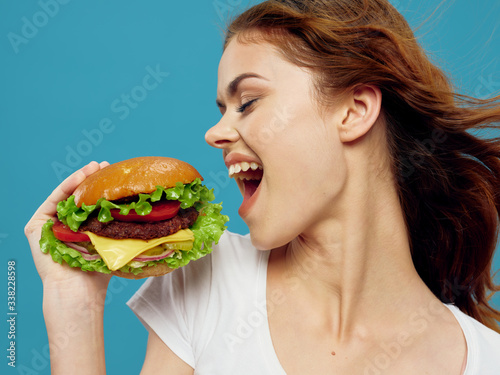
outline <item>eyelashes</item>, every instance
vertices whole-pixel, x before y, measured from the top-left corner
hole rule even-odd
[[[252,104],[256,102],[259,99],[254,99],[250,100],[238,107],[236,111],[239,113],[243,113],[252,106]]]

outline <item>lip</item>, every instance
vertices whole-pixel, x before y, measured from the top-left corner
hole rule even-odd
[[[262,165],[262,163],[257,158],[253,157],[244,154],[238,153],[234,153],[234,152],[227,155],[224,160],[226,167],[228,168],[233,164],[244,162],[246,162],[250,163],[254,162],[260,165]]]
[[[251,209],[257,200],[259,194],[261,189],[262,183],[262,181],[259,186],[252,196],[247,198],[245,196],[245,191],[243,192],[244,196],[244,197],[243,201],[238,210],[238,214],[244,219],[249,213]]]
[[[242,190],[243,197],[243,201],[238,211],[239,215],[243,218],[248,215],[251,208],[255,203],[257,199],[262,185],[262,181],[257,189],[251,197],[245,197],[245,189],[244,185]],[[234,152],[230,152],[224,159],[225,164],[227,168],[234,164],[243,162],[252,163],[256,163],[262,165],[259,159],[240,153]],[[245,182],[237,182],[239,186],[239,184]]]

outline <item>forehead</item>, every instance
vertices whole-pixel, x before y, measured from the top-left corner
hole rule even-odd
[[[276,50],[274,46],[264,42],[258,43],[254,42],[246,43],[238,42],[238,38],[234,38],[228,45],[225,50],[219,63],[218,76],[218,90],[224,90],[234,77],[244,73],[252,72],[263,76],[271,80],[277,77],[278,73],[288,65],[292,65],[286,62]]]

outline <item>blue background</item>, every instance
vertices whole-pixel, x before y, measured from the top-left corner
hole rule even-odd
[[[0,373],[48,374],[47,345],[42,310],[42,286],[32,261],[23,228],[33,212],[59,182],[71,172],[92,160],[113,162],[141,155],[162,155],[180,158],[196,166],[219,199],[224,201],[225,213],[231,216],[229,230],[244,233],[248,230],[236,213],[241,200],[235,185],[229,181],[220,152],[210,148],[204,141],[204,132],[219,120],[219,115],[215,102],[218,61],[221,55],[222,31],[228,15],[244,8],[253,2],[238,0],[149,1],[145,2],[119,1],[64,1],[56,7],[53,0],[5,2],[0,3],[0,117],[3,144],[0,150],[1,176],[0,195],[4,212],[0,229],[0,270],[2,311],[7,312],[7,260],[17,261],[17,369],[8,368],[6,357],[8,324],[2,319]],[[500,4],[497,0],[482,0],[480,4],[469,1],[438,1],[394,0],[394,4],[407,17],[434,61],[449,73],[460,92],[485,98],[500,92],[499,54],[500,48],[499,26]],[[147,332],[124,303],[142,283],[113,278],[106,302],[105,327],[108,373],[138,374],[144,358]],[[149,81],[146,89],[140,87],[149,69],[162,71],[158,81]],[[136,100],[127,104],[121,95],[132,95]],[[109,122],[105,132],[99,128],[101,122]],[[493,269],[500,269],[498,256]],[[500,295],[494,301],[500,306]]]

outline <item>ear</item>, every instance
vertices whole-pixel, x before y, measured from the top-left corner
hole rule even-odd
[[[339,131],[341,141],[346,143],[354,141],[360,138],[370,130],[379,117],[382,99],[382,93],[378,87],[371,85],[362,85],[355,88],[352,93],[348,95],[346,99],[345,110]]]

